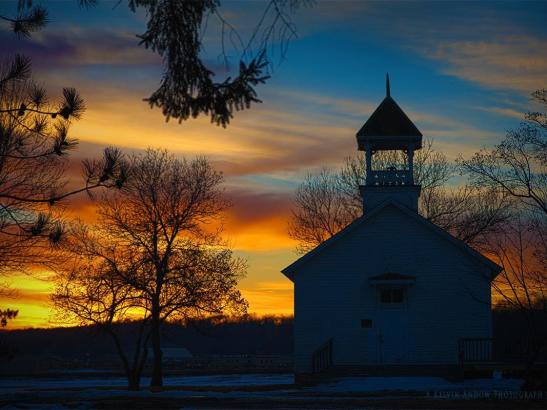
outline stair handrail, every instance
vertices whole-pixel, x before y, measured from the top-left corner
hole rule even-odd
[[[330,338],[317,349],[312,353],[312,369],[313,373],[319,373],[329,368],[333,365],[333,340],[334,339]]]

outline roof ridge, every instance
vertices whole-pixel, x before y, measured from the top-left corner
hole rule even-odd
[[[305,254],[288,266],[284,268],[281,272],[285,274],[289,279],[293,280],[295,268],[304,263],[322,250],[338,240],[352,231],[358,226],[372,218],[383,209],[390,205],[394,206],[442,236],[456,246],[460,247],[464,251],[472,257],[483,264],[488,266],[494,273],[492,279],[503,269],[491,260],[477,251],[461,240],[455,237],[418,213],[411,210],[393,199],[387,199],[377,206],[369,213],[358,218],[331,237],[310,251]]]

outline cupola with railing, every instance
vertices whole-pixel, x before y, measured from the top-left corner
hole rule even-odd
[[[366,169],[365,184],[360,187],[364,203],[365,212],[388,199],[393,199],[416,211],[421,187],[414,182],[414,152],[422,147],[422,134],[390,95],[389,75],[386,75],[386,96],[356,135],[358,144],[358,149],[365,152],[365,163]],[[376,161],[376,157],[382,157]]]

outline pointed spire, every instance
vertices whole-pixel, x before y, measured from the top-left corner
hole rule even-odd
[[[390,86],[389,77],[389,73],[386,73],[386,97],[390,97]]]

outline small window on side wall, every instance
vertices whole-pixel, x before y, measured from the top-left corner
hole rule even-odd
[[[382,304],[391,305],[402,304],[404,299],[404,293],[403,289],[399,288],[386,288],[380,290],[380,300]]]

